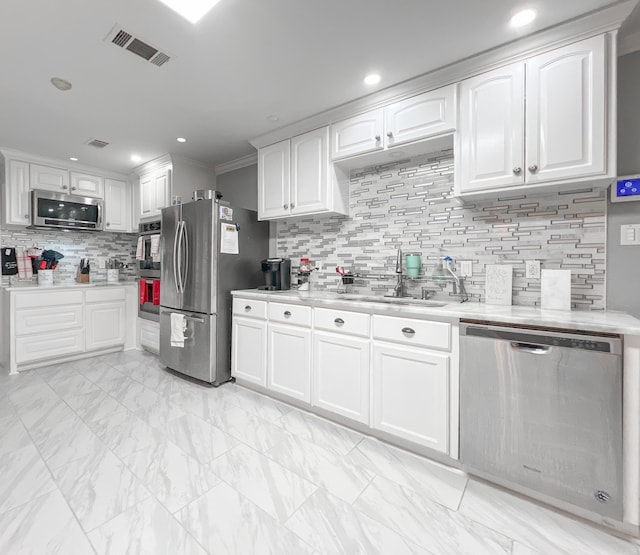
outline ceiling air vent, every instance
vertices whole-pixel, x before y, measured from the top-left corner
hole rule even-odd
[[[96,139],[91,139],[87,144],[96,148],[100,149],[105,147],[109,144],[108,142]]]
[[[116,24],[105,39],[106,42],[110,42],[139,56],[159,67],[164,65],[171,59],[170,55],[162,51],[158,48],[124,30],[117,24]]]

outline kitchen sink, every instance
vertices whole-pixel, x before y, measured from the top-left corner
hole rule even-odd
[[[340,296],[338,300],[342,300],[358,302],[370,302],[395,305],[404,305],[428,307],[444,307],[448,303],[429,300],[425,300],[409,297],[384,297],[376,296],[354,295],[345,294]]]

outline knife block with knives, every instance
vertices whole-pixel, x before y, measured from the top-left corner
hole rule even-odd
[[[76,282],[81,283],[90,283],[90,264],[89,259],[82,258],[80,262],[77,271]]]

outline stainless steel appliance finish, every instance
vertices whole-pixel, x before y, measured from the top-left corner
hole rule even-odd
[[[31,203],[32,227],[91,231],[101,231],[103,227],[102,219],[103,203],[102,199],[72,195],[68,195],[37,190],[32,190],[31,195]]]
[[[622,343],[619,337],[512,328],[482,323],[462,323],[460,327],[460,457],[465,469],[472,473],[520,486],[616,520],[622,520]]]
[[[160,320],[159,309],[159,305],[153,303],[153,284],[161,279],[161,262],[154,261],[151,255],[151,237],[154,235],[159,235],[161,230],[161,220],[148,221],[139,223],[139,231],[138,235],[143,239],[144,247],[144,260],[136,260],[136,270],[138,278],[146,282],[146,303],[139,299],[138,306],[138,317],[157,322]],[[139,281],[139,288],[142,289],[142,282]]]
[[[218,385],[230,379],[231,333],[231,290],[257,287],[263,280],[259,262],[268,252],[268,222],[258,222],[256,212],[230,207],[228,203],[213,199],[206,199],[162,209],[161,244],[162,255],[160,313],[160,358],[162,363],[177,371],[213,384]],[[185,314],[187,326],[184,347],[172,347],[170,341],[171,332],[170,317],[172,312]],[[239,254],[221,253],[221,228],[223,224],[237,226]],[[226,218],[232,212],[232,220],[219,218],[224,206]]]

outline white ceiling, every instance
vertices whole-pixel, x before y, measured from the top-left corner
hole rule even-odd
[[[135,151],[146,161],[172,151],[214,166],[254,152],[248,139],[487,49],[513,40],[520,35],[506,25],[510,15],[522,7],[535,7],[540,15],[527,34],[615,2],[608,0],[481,0],[223,0],[195,26],[187,22],[156,0],[0,0],[0,145],[54,158],[78,157],[81,163],[127,173],[136,165],[128,157]],[[115,24],[175,57],[161,69],[104,40]],[[382,82],[372,90],[361,83],[365,74],[375,70],[382,74]],[[72,91],[60,92],[48,82],[54,75],[73,82]],[[111,143],[101,151],[85,144],[92,137]],[[180,135],[190,139],[183,146],[174,140]],[[278,115],[279,121],[268,121],[268,115]]]

